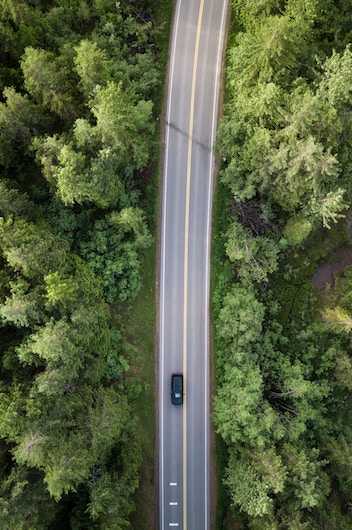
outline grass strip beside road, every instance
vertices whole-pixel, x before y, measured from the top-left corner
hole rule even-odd
[[[156,444],[157,438],[155,417],[156,411],[156,397],[157,393],[155,371],[155,331],[156,327],[155,294],[155,276],[156,246],[154,243],[143,258],[143,285],[136,301],[127,314],[126,325],[127,336],[133,341],[134,353],[134,360],[131,367],[132,376],[137,378],[140,385],[140,390],[133,404],[135,413],[139,418],[136,435],[141,447],[143,460],[140,471],[140,484],[134,496],[135,510],[132,516],[132,527],[137,530],[148,530],[152,528],[157,528],[158,510],[156,459]]]
[[[156,306],[157,300],[156,285],[158,226],[158,203],[159,193],[161,149],[161,132],[162,120],[159,119],[155,139],[154,161],[143,192],[144,208],[147,213],[150,228],[152,232],[154,244],[144,252],[142,264],[142,288],[136,300],[127,313],[125,319],[127,336],[131,338],[135,352],[134,359],[131,363],[131,375],[137,377],[142,389],[134,402],[135,413],[139,418],[136,436],[140,442],[143,460],[140,471],[140,485],[133,497],[135,510],[131,518],[132,527],[136,530],[150,530],[158,527],[157,451],[156,410],[158,387],[157,389],[155,351],[157,322],[156,317]],[[174,4],[173,0],[159,0],[157,25],[160,29],[158,42],[162,81],[159,92],[156,96],[154,102],[154,111],[156,116],[161,116],[166,95],[165,85],[168,56],[171,25]]]

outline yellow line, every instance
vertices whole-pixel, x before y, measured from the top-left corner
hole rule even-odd
[[[195,96],[197,73],[197,68],[199,53],[199,48],[201,28],[204,5],[204,0],[201,0],[199,9],[195,48],[193,69],[190,110],[188,149],[187,168],[186,191],[185,229],[184,266],[184,315],[183,338],[183,365],[185,390],[187,379],[187,313],[188,289],[188,261],[189,239],[189,223],[190,191],[191,169],[193,134]],[[183,419],[183,530],[187,530],[187,401],[185,400]]]

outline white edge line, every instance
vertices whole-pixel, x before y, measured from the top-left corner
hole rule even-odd
[[[169,125],[171,112],[172,91],[176,48],[176,38],[178,31],[180,12],[182,0],[178,0],[176,11],[175,22],[173,26],[172,41],[171,39],[172,48],[169,73],[168,86],[168,94],[165,130],[166,130],[165,141],[165,151],[162,182],[163,190],[163,201],[162,205],[165,210],[164,212],[162,208],[162,229],[161,252],[162,264],[160,272],[161,273],[160,282],[160,319],[159,360],[160,366],[159,370],[160,386],[159,404],[161,400],[160,411],[160,459],[160,487],[161,497],[160,516],[161,530],[164,530],[165,522],[164,504],[165,500],[164,495],[164,427],[163,423],[164,411],[164,338],[164,328],[165,324],[164,319],[165,301],[164,297],[165,287],[165,274],[166,224],[166,205],[168,166]]]
[[[161,408],[160,427],[160,479],[161,501],[161,528],[164,529],[164,473],[163,420],[164,408],[163,404],[164,384],[163,378],[164,358],[164,310],[165,306],[164,302],[165,270],[165,260],[163,259],[161,268],[160,289],[160,338],[159,342],[160,348],[160,368],[159,372],[160,382]],[[212,152],[211,157],[208,202],[207,242],[206,285],[208,292],[207,303],[205,307],[206,335],[205,339],[207,355],[206,356],[207,368],[205,376],[205,404],[206,416],[208,419],[209,411],[208,365],[209,339],[208,333],[209,325],[209,292],[210,244],[209,240],[211,231],[211,208],[214,166],[214,155]],[[168,89],[167,120],[166,126],[165,151],[163,177],[163,204],[166,208],[167,183],[168,169],[168,155],[169,125],[171,113],[172,91],[176,46],[176,38],[178,31],[180,13],[182,0],[178,1],[172,39],[172,49],[169,73]],[[227,2],[224,1],[220,33],[221,41],[218,52],[216,71],[216,79],[214,95],[211,147],[212,148],[215,142],[218,109],[219,87],[220,67],[222,56],[224,27],[227,9]],[[166,240],[165,241],[166,227],[166,217],[165,212],[162,212],[162,227],[161,256],[165,256]],[[207,435],[205,438],[205,469],[207,469],[208,459],[209,420],[207,423]],[[206,472],[205,489],[206,504],[208,504],[208,474]],[[208,524],[206,511],[206,529]]]
[[[206,299],[205,312],[205,319],[206,325],[205,330],[206,360],[205,383],[205,417],[207,418],[205,442],[205,498],[207,509],[205,515],[205,528],[207,529],[209,524],[208,519],[210,493],[209,495],[209,471],[208,467],[209,449],[210,424],[209,417],[210,410],[209,381],[209,317],[210,275],[210,241],[211,231],[213,186],[215,165],[215,156],[212,151],[210,157],[211,158],[209,180],[208,205],[207,235],[206,238],[207,243],[206,256],[206,288],[208,295]],[[224,29],[228,4],[225,0],[223,7],[219,38],[219,42],[217,58],[214,96],[213,103],[212,132],[211,139],[211,149],[213,149],[217,131],[217,123],[219,100],[219,82],[221,70],[224,36]]]

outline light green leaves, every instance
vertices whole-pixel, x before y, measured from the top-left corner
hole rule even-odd
[[[232,350],[247,351],[260,339],[264,317],[265,309],[263,305],[256,299],[254,290],[248,286],[234,285],[231,290],[227,293],[223,301],[223,306],[220,312],[218,322],[218,335],[223,339],[225,343],[230,345]]]
[[[96,125],[80,118],[75,122],[71,139],[67,135],[48,137],[35,143],[34,147],[37,151],[37,157],[41,163],[45,177],[54,185],[62,201],[66,204],[82,203],[90,201],[102,208],[116,207],[119,201],[122,201],[125,194],[124,180],[131,177],[135,171],[144,168],[149,161],[150,149],[150,139],[154,129],[151,119],[152,103],[144,101],[135,102],[135,98],[129,95],[122,89],[122,85],[109,82],[105,88],[98,86],[90,103],[92,112],[96,119]]]
[[[136,169],[141,169],[147,164],[149,157],[149,140],[154,128],[151,122],[152,102],[140,100],[136,104],[133,100],[122,88],[121,84],[117,84],[110,82],[106,87],[97,91],[93,101],[92,111],[97,121],[97,128],[101,135],[103,144],[111,147],[118,152],[120,160],[120,166],[126,166],[130,165]]]
[[[76,109],[73,100],[74,92],[74,88],[68,67],[67,59],[63,56],[57,57],[52,53],[45,50],[28,47],[25,52],[22,59],[22,69],[25,80],[25,87],[35,100],[55,113],[59,116],[65,119],[72,119],[76,113]]]
[[[279,248],[275,241],[269,238],[260,236],[254,237],[250,230],[235,220],[231,225],[228,234],[228,240],[226,246],[226,252],[230,260],[235,264],[237,272],[241,279],[252,279],[258,282],[267,281],[270,273],[274,272],[277,269]]]
[[[263,382],[258,365],[244,360],[241,366],[225,366],[223,382],[214,399],[214,417],[218,432],[227,443],[232,444],[241,443],[253,447],[262,447],[270,440],[272,427],[276,420],[275,415],[263,401]]]
[[[77,55],[74,60],[76,70],[80,78],[82,87],[85,93],[89,97],[91,97],[95,89],[105,86],[111,78],[111,68],[110,61],[108,60],[106,52],[98,47],[97,43],[89,40],[81,40],[79,44],[75,49]]]
[[[261,479],[259,474],[251,466],[232,456],[229,461],[229,465],[225,483],[230,489],[232,493],[231,498],[233,503],[239,506],[241,510],[252,516],[262,516],[268,514],[272,508],[273,501],[268,494],[270,491],[267,485]]]

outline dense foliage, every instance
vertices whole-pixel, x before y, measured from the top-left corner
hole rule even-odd
[[[214,298],[217,335],[217,370],[218,388],[214,403],[214,417],[217,430],[226,447],[227,460],[224,481],[232,509],[228,510],[226,528],[247,528],[252,530],[317,529],[346,530],[352,526],[351,498],[352,426],[351,406],[352,390],[352,305],[352,270],[348,266],[330,289],[320,293],[311,281],[318,263],[338,247],[351,245],[347,228],[348,208],[352,200],[352,53],[350,45],[352,16],[349,1],[315,0],[235,0],[233,4],[234,36],[228,51],[227,80],[227,102],[217,141],[217,148],[224,161],[220,177],[220,193],[228,198],[228,220],[224,223],[221,238],[227,258],[219,263]]]
[[[128,304],[137,296],[140,286],[141,252],[152,243],[145,210],[145,191],[157,142],[154,128],[153,102],[158,95],[161,76],[157,42],[163,29],[157,21],[156,10],[160,5],[152,1],[116,2],[112,0],[22,0],[0,0],[0,428],[0,527],[5,530],[70,528],[79,529],[120,529],[130,527],[131,495],[137,487],[141,452],[134,435],[136,420],[131,403],[137,387],[127,375],[129,348],[123,333],[123,314]],[[114,327],[111,318],[108,303],[113,305]]]

